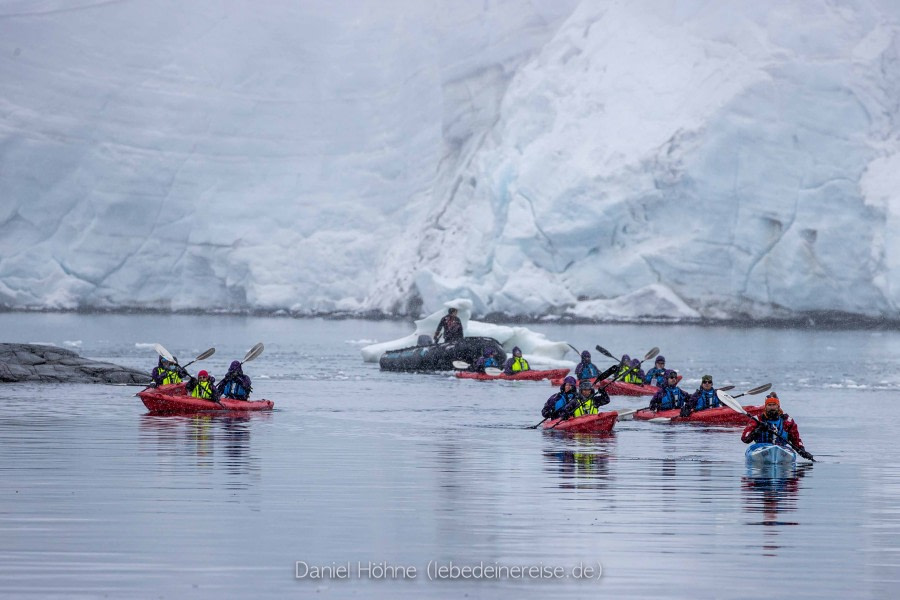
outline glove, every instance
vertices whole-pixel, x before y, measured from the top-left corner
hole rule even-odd
[[[691,407],[686,404],[681,407],[680,414],[681,417],[689,417],[692,412]]]
[[[808,460],[813,461],[814,461],[814,458],[812,454],[807,451],[803,448],[799,448],[801,449],[798,449],[798,454],[802,457]]]

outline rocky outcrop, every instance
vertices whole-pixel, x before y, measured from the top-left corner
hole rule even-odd
[[[54,383],[100,383],[145,384],[149,383],[149,373],[109,363],[95,361],[83,358],[73,351],[55,346],[34,344],[0,343],[0,382],[22,382],[26,381]]]

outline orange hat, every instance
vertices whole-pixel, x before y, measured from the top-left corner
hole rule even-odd
[[[765,405],[773,404],[780,407],[780,402],[776,392],[772,392],[767,395],[765,402]]]

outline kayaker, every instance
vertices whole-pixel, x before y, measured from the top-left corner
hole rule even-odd
[[[637,358],[633,358],[631,361],[631,366],[632,368],[630,372],[625,378],[625,382],[639,385],[643,385],[645,373],[641,367],[641,361]]]
[[[616,379],[621,381],[625,381],[625,377],[630,375],[632,371],[631,368],[631,359],[629,355],[623,354],[619,364],[619,369],[616,375]]]
[[[433,337],[434,343],[437,344],[443,329],[444,341],[447,342],[462,340],[464,336],[462,324],[457,315],[458,311],[455,307],[450,307],[447,313],[440,321]]]
[[[563,410],[577,395],[576,387],[577,383],[574,377],[566,376],[559,388],[560,391],[553,395],[546,401],[541,413],[545,419],[555,419],[560,417]]]
[[[710,408],[714,408],[722,406],[716,394],[716,390],[713,386],[713,380],[712,376],[708,374],[704,374],[701,379],[701,385],[691,396],[688,402],[682,407],[681,416],[685,417],[690,415],[692,412],[701,411]]]
[[[673,370],[667,370],[665,373],[664,383],[656,393],[651,400],[649,408],[653,411],[668,410],[675,408],[681,408],[685,403],[689,401],[690,395],[677,386],[678,380],[677,372]]]
[[[483,351],[483,355],[477,359],[472,368],[473,371],[481,373],[485,373],[485,368],[500,368],[499,360],[496,357],[494,348],[490,347],[485,347]]]
[[[247,401],[252,390],[251,379],[243,373],[241,360],[233,360],[230,365],[228,371],[221,381],[216,386],[216,391],[220,397]]]
[[[667,370],[665,366],[666,364],[665,356],[659,355],[656,359],[654,368],[651,368],[644,377],[644,383],[654,385],[657,387],[664,387]]]
[[[512,375],[521,372],[530,370],[529,363],[523,357],[521,349],[517,346],[512,349],[512,356],[506,362],[503,368],[506,375]]]
[[[598,414],[600,406],[606,405],[611,401],[607,391],[595,389],[591,380],[587,379],[583,379],[579,384],[578,394],[569,403],[564,410],[566,418],[576,418],[582,416],[594,414]]]
[[[579,380],[589,379],[594,380],[599,374],[599,370],[591,361],[591,354],[587,349],[581,352],[581,362],[576,365],[574,369],[575,377]]]
[[[188,376],[186,371],[176,363],[170,361],[159,355],[158,366],[151,371],[151,377],[156,386],[179,383],[183,381],[183,378]]]
[[[771,392],[767,395],[764,406],[765,410],[758,418],[760,422],[754,421],[747,425],[741,436],[743,443],[781,443],[788,442],[803,457],[809,460],[813,460],[813,455],[806,451],[800,437],[798,427],[792,418],[781,410],[779,399],[776,392]]]
[[[200,370],[195,378],[191,376],[186,384],[186,389],[190,396],[208,400],[219,403],[219,395],[214,384],[214,378],[210,376],[206,370]]]

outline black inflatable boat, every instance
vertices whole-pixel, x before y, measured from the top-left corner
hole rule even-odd
[[[506,360],[506,354],[501,344],[493,338],[481,337],[466,337],[461,340],[436,344],[432,344],[429,337],[424,335],[419,337],[419,345],[385,352],[380,359],[380,366],[381,370],[402,371],[429,371],[454,370],[452,361],[462,361],[472,364],[483,354],[485,348],[493,348],[496,357],[502,365]]]

